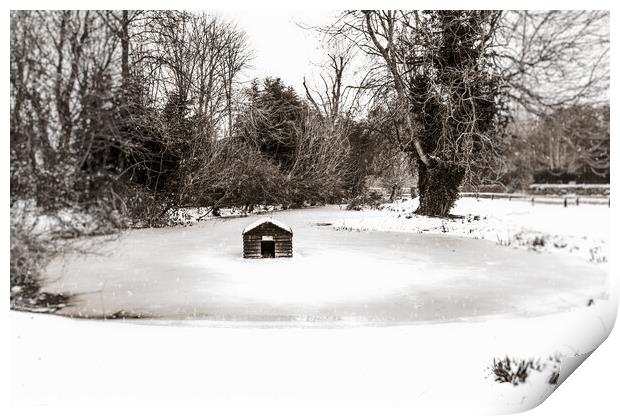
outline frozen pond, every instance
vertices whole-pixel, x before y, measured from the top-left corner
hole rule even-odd
[[[273,217],[293,227],[294,258],[288,259],[243,259],[241,230],[258,217],[210,220],[188,227],[128,231],[118,239],[92,238],[88,246],[95,254],[69,256],[50,264],[46,290],[78,294],[74,305],[64,310],[66,314],[99,317],[119,312],[163,319],[207,319],[219,321],[291,321],[394,324],[421,321],[450,321],[543,315],[585,306],[590,298],[597,299],[607,296],[607,267],[566,255],[531,252],[499,246],[495,242],[439,235],[392,232],[337,231],[327,224],[381,215],[372,211],[352,212],[331,206],[273,213]]]

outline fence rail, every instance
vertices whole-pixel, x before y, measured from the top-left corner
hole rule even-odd
[[[517,194],[501,193],[484,193],[464,192],[459,195],[465,197],[470,197],[490,199],[492,200],[497,199],[517,200],[530,202],[533,205],[537,203],[542,204],[555,204],[562,205],[565,207],[572,205],[579,206],[580,204],[601,205],[605,205],[610,206],[610,197],[606,196],[595,196],[563,195],[559,196],[547,195]]]
[[[568,184],[548,184],[536,183],[529,185],[529,188],[534,190],[553,189],[578,190],[578,189],[601,190],[610,190],[610,184],[576,184],[572,183]]]
[[[471,192],[462,192],[458,195],[462,197],[470,197],[495,200],[496,199],[503,199],[529,202],[533,205],[538,204],[550,204],[563,205],[564,207],[573,206],[578,206],[582,204],[593,205],[605,205],[610,206],[610,196],[560,195],[553,195],[518,193]],[[396,191],[395,198],[407,197],[411,198],[412,188],[402,188]],[[391,195],[391,190],[385,188],[373,187],[369,190],[381,193],[386,198]]]

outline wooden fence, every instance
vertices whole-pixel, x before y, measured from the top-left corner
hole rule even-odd
[[[610,206],[610,196],[593,196],[571,195],[537,195],[522,193],[505,193],[483,192],[461,192],[460,197],[472,197],[480,199],[506,199],[510,201],[527,201],[533,205],[538,204],[550,204],[563,205],[564,207],[573,206],[579,206],[580,204],[597,205],[605,205]],[[403,198],[401,197],[411,198],[412,191],[417,194],[416,188],[401,188],[395,195],[396,198]],[[386,188],[374,187],[369,190],[381,193],[386,199],[391,195],[391,190]]]
[[[482,193],[464,192],[459,194],[462,197],[471,197],[489,199],[503,199],[529,202],[533,205],[538,204],[555,204],[567,207],[571,205],[578,206],[581,204],[600,205],[605,205],[610,206],[610,196],[590,196],[568,195],[560,195],[556,196],[550,195],[515,194],[505,193]]]

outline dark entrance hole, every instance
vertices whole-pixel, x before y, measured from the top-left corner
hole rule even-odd
[[[264,258],[275,258],[275,242],[273,241],[261,241],[261,256]]]

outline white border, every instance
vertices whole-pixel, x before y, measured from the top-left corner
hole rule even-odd
[[[173,4],[168,1],[92,1],[87,3],[76,1],[25,1],[9,3],[9,8],[93,8],[137,8],[160,9],[168,8],[234,10],[269,10],[273,9],[290,10],[328,10],[352,8],[463,8],[574,9],[612,9],[612,46],[618,41],[618,28],[614,27],[616,8],[612,1],[562,1],[530,0],[502,2],[492,1],[479,1],[471,2],[438,0],[433,2],[389,1],[339,1],[317,0],[310,2],[272,1],[216,1],[202,2],[177,0]],[[620,351],[620,337],[615,329],[607,341],[543,404],[529,413],[533,415],[579,414],[611,415],[620,414],[620,397],[617,393],[617,378],[620,373],[620,362],[617,351]],[[294,408],[286,407],[236,408],[209,409],[216,414],[265,414],[271,415],[312,414],[356,414],[442,414],[446,415],[463,414],[464,409],[436,409],[384,408]],[[169,415],[173,409],[165,408],[61,408],[48,406],[32,408],[4,408],[1,414],[37,414],[54,415],[81,414],[134,414],[143,411],[156,415],[161,414]],[[6,165],[1,183],[3,194],[8,200],[9,183],[8,126],[9,109],[8,104],[8,33],[9,17],[7,12],[3,21],[3,69],[5,81],[2,86],[4,109],[3,129],[5,141],[2,163]],[[1,342],[1,348],[4,361],[2,383],[2,406],[6,407],[8,403],[8,377],[9,359],[8,342]],[[4,213],[3,266],[6,277],[9,255],[9,213],[7,200],[0,206]],[[618,119],[615,99],[618,91],[616,83],[612,81],[612,137],[616,140],[616,123]],[[618,209],[612,204],[612,252],[616,246],[618,235]],[[2,331],[3,341],[8,333],[8,297],[5,293],[3,299],[5,312],[2,316]],[[206,414],[205,408],[184,408],[178,414]],[[613,282],[617,285],[618,266],[613,256],[611,266]],[[620,161],[615,143],[612,147],[612,160]],[[614,45],[612,51],[612,69],[618,66]],[[612,166],[612,178],[618,176],[615,162]],[[617,187],[612,179],[612,194],[616,195]]]

